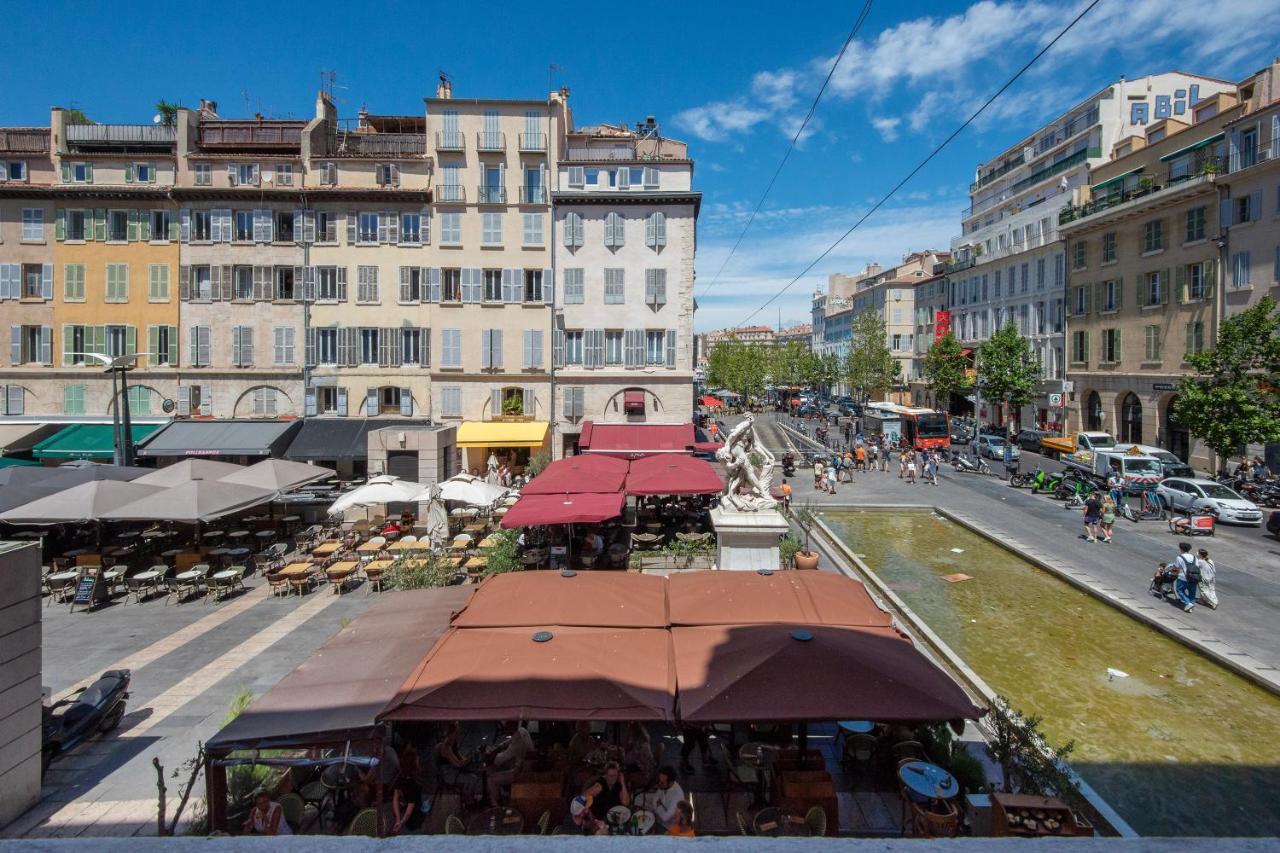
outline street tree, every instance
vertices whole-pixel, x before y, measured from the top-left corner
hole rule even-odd
[[[774,346],[768,351],[769,371],[770,378],[775,386],[796,387],[807,384],[810,358],[811,354],[806,346],[797,341],[791,341],[786,344]]]
[[[745,400],[763,393],[768,366],[766,357],[760,348],[751,346],[737,340],[732,339],[719,343],[708,355],[707,382],[710,386],[726,388],[738,394]]]
[[[922,369],[923,375],[935,398],[937,406],[944,411],[948,410],[952,397],[965,394],[970,390],[971,382],[967,373],[968,365],[961,346],[949,330],[942,338],[934,342],[926,354]]]
[[[866,403],[874,394],[885,391],[891,387],[900,371],[899,363],[893,358],[888,346],[886,329],[883,319],[877,311],[864,311],[856,316],[852,322],[850,347],[843,366],[845,378],[860,403]]]
[[[1021,336],[1011,322],[979,345],[977,353],[977,386],[984,399],[993,403],[1006,404],[1011,408],[1014,420],[1020,424],[1021,409],[1033,399],[1041,371],[1039,360],[1026,339]]]
[[[1224,320],[1214,348],[1185,356],[1193,372],[1179,381],[1172,414],[1179,424],[1201,439],[1221,457],[1228,457],[1250,444],[1280,442],[1280,312],[1274,299],[1266,296],[1256,306]]]

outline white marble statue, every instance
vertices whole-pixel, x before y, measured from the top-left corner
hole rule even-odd
[[[721,499],[722,509],[743,512],[755,512],[776,507],[776,500],[769,494],[775,457],[757,440],[753,427],[753,416],[749,415],[731,430],[724,445],[716,451],[716,458],[725,465],[728,476],[726,493]]]

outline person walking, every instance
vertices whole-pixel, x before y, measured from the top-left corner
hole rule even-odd
[[[837,467],[833,464],[829,464],[826,471],[826,489],[829,494],[836,495],[837,475]]]
[[[1103,497],[1101,504],[1100,529],[1102,536],[1102,541],[1108,544],[1112,542],[1113,532],[1113,528],[1116,517],[1117,506],[1111,495],[1108,494]]]
[[[1192,552],[1191,543],[1183,542],[1179,544],[1179,553],[1175,561],[1178,571],[1178,575],[1175,581],[1175,593],[1182,604],[1184,612],[1191,612],[1194,607],[1198,591],[1198,586],[1201,580],[1201,571],[1200,564],[1197,558]]]
[[[1216,566],[1210,558],[1207,548],[1200,548],[1198,552],[1198,564],[1201,579],[1198,588],[1198,598],[1204,601],[1204,603],[1212,609],[1217,610],[1219,602],[1216,592]]]
[[[868,451],[862,443],[858,443],[855,451],[856,467],[857,470],[865,471],[867,467]]]
[[[820,458],[816,458],[813,464],[814,482],[815,489],[823,490],[825,470],[825,465]]]
[[[917,475],[917,463],[916,454],[914,450],[909,450],[903,455],[906,460],[907,472],[907,482],[911,484],[915,484]]]
[[[930,450],[925,461],[925,475],[929,481],[936,487],[938,483],[937,475],[939,462],[938,455],[936,450]]]
[[[1092,543],[1096,543],[1098,539],[1098,527],[1101,517],[1101,501],[1096,491],[1086,499],[1083,511],[1084,534],[1080,538],[1085,538]]]
[[[880,470],[887,473],[891,459],[891,455],[892,449],[887,437],[881,437],[879,457],[880,461]]]
[[[899,479],[904,479],[906,474],[909,450],[901,449],[899,455]]]

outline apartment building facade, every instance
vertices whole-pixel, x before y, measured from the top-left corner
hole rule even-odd
[[[1062,392],[1065,363],[1065,255],[1058,229],[1057,214],[1066,205],[1079,202],[1089,185],[1091,170],[1107,162],[1116,143],[1154,122],[1187,115],[1195,102],[1233,88],[1230,82],[1172,71],[1111,84],[977,168],[970,190],[970,205],[961,220],[961,235],[952,240],[953,259],[948,278],[952,330],[963,344],[974,346],[1011,322],[1029,342],[1040,363],[1042,379],[1035,399],[1020,413],[1022,422],[1050,427],[1060,422],[1059,413],[1049,407],[1049,394]],[[979,417],[1003,424],[1007,413],[979,402]]]
[[[553,355],[557,401],[557,453],[569,452],[576,444],[584,423],[678,423],[687,421],[693,409],[694,350],[693,299],[696,222],[702,196],[692,190],[693,165],[684,142],[662,138],[652,118],[635,129],[606,125],[580,128],[567,134],[552,198],[555,224],[554,265],[556,280]]]

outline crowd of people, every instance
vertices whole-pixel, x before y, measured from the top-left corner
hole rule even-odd
[[[920,482],[938,485],[938,470],[941,460],[935,449],[919,450],[909,447],[897,447],[887,436],[867,437],[858,432],[853,438],[852,444],[842,452],[834,451],[829,455],[816,455],[812,464],[815,489],[834,495],[840,483],[852,484],[856,472],[873,472],[886,473],[890,471],[895,452],[897,456],[899,478],[913,484]]]

